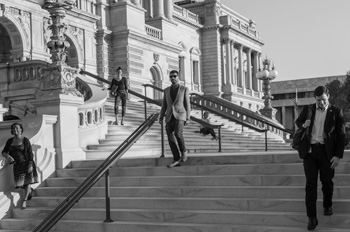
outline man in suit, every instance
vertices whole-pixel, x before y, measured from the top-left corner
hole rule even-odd
[[[177,166],[180,166],[180,161],[185,162],[187,159],[187,152],[183,135],[183,129],[185,125],[187,125],[190,119],[190,113],[191,109],[190,107],[189,90],[187,87],[180,85],[179,80],[179,72],[176,70],[172,70],[169,76],[172,84],[164,90],[164,94],[163,101],[160,113],[159,121],[162,125],[164,116],[166,121],[166,131],[168,138],[169,145],[171,149],[173,156],[173,162],[167,166],[170,168]]]
[[[333,214],[332,205],[333,187],[334,185],[332,180],[335,173],[335,169],[343,156],[345,141],[345,128],[342,110],[329,104],[329,90],[324,86],[318,86],[313,93],[317,104],[311,105],[311,118],[308,119],[309,106],[304,107],[300,115],[296,121],[296,125],[300,128],[307,129],[307,141],[306,146],[303,146],[299,152],[303,158],[304,170],[306,178],[306,195],[305,199],[307,214],[309,218],[307,229],[312,231],[318,225],[318,221],[316,213],[317,191],[318,171],[320,174],[320,179],[322,184],[323,198],[324,215],[329,216]]]

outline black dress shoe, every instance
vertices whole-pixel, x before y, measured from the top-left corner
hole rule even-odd
[[[330,208],[324,208],[324,214],[325,216],[329,216],[333,215],[333,212],[332,207],[328,207]]]
[[[307,227],[308,230],[314,230],[318,224],[318,221],[316,217],[309,217],[309,221]]]

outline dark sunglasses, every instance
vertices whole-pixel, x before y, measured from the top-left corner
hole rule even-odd
[[[170,78],[176,78],[178,76],[176,75],[171,75]]]

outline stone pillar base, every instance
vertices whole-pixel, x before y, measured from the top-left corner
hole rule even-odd
[[[79,138],[78,127],[79,123],[78,118],[78,106],[83,103],[83,98],[70,95],[61,94],[57,95],[45,95],[31,102],[36,107],[37,115],[41,115],[45,114],[58,116],[58,120],[54,127],[55,148],[57,153],[57,158],[56,162],[57,168],[64,168],[70,161],[74,160],[85,159],[85,152],[80,148],[79,143]]]
[[[225,84],[223,87],[224,94],[235,93],[237,92],[237,86],[232,84]]]
[[[277,110],[274,108],[263,108],[265,109],[261,109],[259,110],[262,115],[277,121],[275,115],[276,117]]]
[[[3,115],[8,112],[9,109],[7,108],[3,108],[2,104],[0,104],[0,122],[3,121]]]

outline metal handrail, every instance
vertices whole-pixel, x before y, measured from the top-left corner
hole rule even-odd
[[[91,173],[88,176],[78,187],[74,189],[58,207],[45,218],[33,232],[46,232],[50,230],[81,198],[103,175],[106,175],[106,188],[110,187],[109,186],[109,182],[107,181],[109,176],[109,168],[114,165],[131,146],[151,127],[158,118],[160,114],[152,114],[116,149]],[[109,195],[108,196],[109,189],[106,189],[106,218],[105,222],[111,222],[110,216]]]
[[[257,114],[249,110],[220,98],[213,96],[205,96],[195,93],[191,93],[191,95],[206,100],[225,107],[231,110],[233,110],[239,113],[240,114],[261,122],[277,129],[290,134],[294,134],[292,133],[294,132],[281,126],[275,123],[270,119]]]
[[[268,129],[266,128],[260,128],[251,124],[245,122],[229,116],[218,111],[216,111],[209,107],[204,106],[194,102],[191,102],[192,105],[199,107],[206,110],[207,111],[229,120],[242,125],[242,128],[245,127],[256,131],[265,134],[265,151],[269,150],[268,149],[267,144],[267,133]]]

